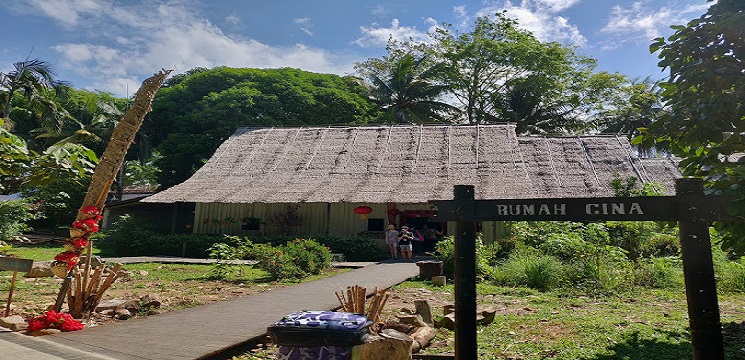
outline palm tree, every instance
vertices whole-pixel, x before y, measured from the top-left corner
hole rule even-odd
[[[37,106],[46,123],[52,124],[56,128],[61,128],[66,114],[53,102],[46,99],[42,96],[45,91],[53,90],[61,97],[68,88],[67,83],[55,79],[51,66],[42,60],[36,59],[29,60],[13,63],[14,69],[7,73],[0,73],[0,118],[4,118],[7,126],[12,126],[10,118],[14,96],[18,91],[33,104]]]
[[[391,63],[389,67],[381,74],[369,74],[373,86],[371,90],[374,100],[398,123],[420,123],[434,121],[447,121],[448,115],[459,111],[456,107],[438,100],[440,96],[448,90],[448,86],[436,83],[432,80],[434,75],[443,70],[441,64],[429,65],[425,56],[417,58],[411,54],[406,54]]]

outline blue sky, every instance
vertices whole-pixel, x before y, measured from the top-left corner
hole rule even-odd
[[[577,52],[598,59],[598,70],[621,73],[631,77],[647,77],[660,78],[664,75],[656,65],[657,59],[648,49],[651,38],[671,35],[670,25],[683,24],[702,15],[711,4],[703,0],[519,0],[507,1],[391,0],[369,1],[347,0],[18,0],[0,0],[0,33],[4,34],[0,47],[0,71],[8,71],[14,63],[27,57],[43,59],[52,65],[59,79],[68,81],[75,87],[109,92],[119,96],[131,95],[145,78],[162,68],[172,68],[177,74],[197,66],[210,68],[218,66],[272,68],[290,67],[322,73],[354,74],[354,63],[384,55],[387,38],[426,40],[426,34],[445,21],[465,32],[476,17],[489,15],[502,10],[543,41],[557,41],[577,47]]]

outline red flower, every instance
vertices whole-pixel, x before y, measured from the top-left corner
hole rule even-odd
[[[81,249],[85,247],[87,244],[88,243],[86,239],[84,238],[76,238],[73,242],[73,246],[77,249]]]

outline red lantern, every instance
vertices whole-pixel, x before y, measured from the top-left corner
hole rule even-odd
[[[359,206],[355,208],[354,209],[354,213],[360,215],[361,220],[362,219],[366,219],[366,215],[371,213],[374,210],[370,207],[366,206]]]

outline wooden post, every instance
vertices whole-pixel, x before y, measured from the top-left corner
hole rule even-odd
[[[701,218],[696,205],[688,205],[680,214],[686,217],[679,222],[679,228],[689,319],[694,360],[719,360],[724,359],[723,340],[714,273],[709,232],[709,222]],[[703,195],[703,180],[695,178],[684,178],[676,180],[676,196],[697,195]]]
[[[474,200],[475,196],[474,186],[468,185],[456,185],[454,189],[454,200],[459,203],[461,212],[459,218],[468,220],[457,220],[455,228],[455,277],[454,281],[455,293],[455,358],[461,360],[478,359],[476,316],[476,248],[475,244],[476,238],[476,223],[473,219],[475,206]]]
[[[10,286],[8,298],[6,306],[5,315],[3,316],[8,317],[10,314],[10,310],[14,288],[15,283],[17,274],[17,271],[13,271],[13,273]]]

